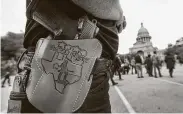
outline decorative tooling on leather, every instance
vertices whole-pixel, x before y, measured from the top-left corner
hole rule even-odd
[[[87,51],[84,49],[82,49],[78,46],[77,45],[73,46],[62,41],[60,42],[59,42],[55,45],[51,45],[49,50],[54,52],[53,57],[48,59],[42,58],[41,63],[43,67],[43,71],[47,74],[52,74],[54,78],[55,88],[59,93],[64,94],[64,89],[69,85],[70,85],[79,81],[82,75],[83,64],[87,62],[90,59],[86,57],[87,55]],[[51,65],[51,69],[50,66],[50,64]],[[49,67],[47,67],[48,65]]]
[[[21,104],[22,106],[21,101],[11,100],[9,100],[8,103],[9,104],[8,107],[8,113],[20,113],[21,111]]]

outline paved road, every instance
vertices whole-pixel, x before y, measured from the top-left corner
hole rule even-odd
[[[123,75],[124,80],[123,81],[119,81],[117,76],[115,76],[115,80],[119,83],[117,86],[111,86],[110,89],[110,97],[112,109],[113,114],[114,113],[183,113],[183,66],[177,65],[175,70],[174,77],[173,79],[169,77],[167,69],[164,66],[162,69],[163,78],[155,78],[149,77],[144,72],[144,78],[142,79],[138,79],[136,75]],[[11,87],[1,88],[1,112],[5,112],[7,109],[7,102],[9,95],[10,90],[11,92]]]
[[[183,66],[177,65],[175,70],[174,77],[175,78],[170,78],[167,70],[164,66],[162,69],[163,78],[157,78],[148,77],[147,74],[144,74],[144,78],[142,79],[138,79],[136,75],[124,75],[124,80],[122,81],[118,81],[117,76],[115,80],[119,82],[119,86],[118,84],[117,87],[111,86],[110,92],[111,96],[112,110],[115,113],[120,113],[118,112],[124,113],[128,112],[145,113],[183,113]],[[121,104],[119,104],[119,93],[117,97],[116,94],[118,93],[114,90],[117,90],[118,88],[123,96],[122,97]],[[125,99],[123,97],[124,95]]]

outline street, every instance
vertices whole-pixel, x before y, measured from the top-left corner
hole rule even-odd
[[[156,78],[150,77],[145,73],[145,69],[143,69],[144,73],[144,78],[142,78],[138,79],[136,75],[132,75],[130,70],[129,75],[122,75],[124,80],[120,81],[117,76],[114,77],[115,81],[119,83],[118,85],[114,86],[111,85],[109,93],[110,93],[110,98],[112,110],[113,113],[183,113],[183,66],[178,65],[177,63],[174,73],[174,78],[170,78],[168,71],[165,66],[162,69],[162,73],[163,77],[161,78]],[[6,86],[5,88],[1,88],[1,112],[6,112],[8,104],[7,103],[11,89],[11,87]],[[11,77],[11,82],[13,82],[13,77]]]

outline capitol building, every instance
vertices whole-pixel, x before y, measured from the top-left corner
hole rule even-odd
[[[183,44],[183,37],[181,37],[181,38],[177,40],[175,45],[178,46],[182,46]]]
[[[129,49],[130,53],[130,54],[140,52],[142,52],[145,58],[148,54],[154,55],[152,54],[154,53],[152,52],[157,51],[157,53],[163,60],[164,56],[164,51],[166,50],[158,50],[158,48],[153,46],[153,43],[151,41],[152,37],[150,35],[148,31],[144,26],[142,22],[141,25],[141,27],[138,32],[137,36],[136,41],[133,45],[134,46]]]

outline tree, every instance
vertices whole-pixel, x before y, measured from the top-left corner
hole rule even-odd
[[[179,48],[178,46],[176,52],[178,56],[177,57],[177,58],[181,64],[182,62],[183,64],[183,46],[179,46]]]
[[[177,55],[177,59],[178,59],[180,63],[183,63],[183,46],[173,46],[168,48],[167,48],[165,52],[165,56],[167,53],[170,53],[174,55]]]
[[[7,60],[11,58],[12,57],[16,57],[16,53],[19,52],[19,49],[20,51],[23,47],[22,42],[23,44],[23,35],[25,34],[21,33],[18,33],[8,32],[6,35],[1,37],[1,59],[3,59]]]
[[[7,60],[10,60],[12,58],[16,58],[14,59],[18,58],[17,53],[20,53],[22,51],[23,47],[22,42],[23,44],[23,38],[24,34],[22,33],[18,33],[8,32],[6,35],[1,37],[1,77],[4,76],[5,72],[6,74],[7,68],[6,69]],[[11,69],[8,69],[8,70],[15,71],[16,66],[15,64],[11,66]]]

